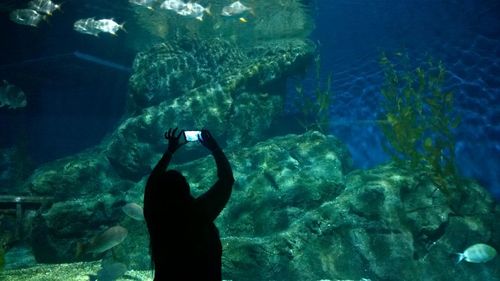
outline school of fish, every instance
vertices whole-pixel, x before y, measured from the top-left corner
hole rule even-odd
[[[141,6],[148,9],[153,10],[157,8],[161,10],[171,11],[181,16],[195,19],[202,21],[205,14],[212,15],[210,6],[205,7],[198,3],[190,1],[185,3],[183,0],[129,0],[130,4]],[[28,26],[36,27],[49,16],[53,15],[56,10],[61,10],[61,4],[57,4],[49,0],[33,0],[28,3],[27,8],[13,10],[10,14],[10,19],[15,23]],[[94,36],[98,36],[102,33],[107,33],[113,35],[117,35],[118,30],[124,30],[124,23],[118,23],[112,18],[95,19],[95,17],[77,19],[73,25],[73,29],[80,33]],[[221,16],[230,17],[240,15],[246,12],[254,14],[253,9],[245,5],[241,1],[236,1],[223,7],[220,13]],[[240,16],[239,21],[244,23],[248,21],[246,18]]]
[[[37,27],[42,21],[47,19],[47,17],[52,15],[54,11],[61,9],[61,5],[55,3],[50,0],[33,0],[28,3],[26,8],[13,10],[10,14],[10,19],[14,22],[19,24],[28,26]]]

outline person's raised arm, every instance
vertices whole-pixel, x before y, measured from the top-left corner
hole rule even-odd
[[[177,128],[173,129],[170,128],[165,134],[165,137],[168,141],[168,147],[164,153],[161,158],[155,166],[151,174],[153,176],[157,175],[162,172],[166,170],[170,161],[172,156],[178,148],[184,144],[179,141],[183,131],[182,132],[181,130],[177,136],[176,135]]]
[[[201,137],[199,140],[206,148],[210,150],[215,160],[217,168],[217,176],[218,178],[215,184],[204,194],[197,199],[201,207],[203,213],[206,215],[209,220],[213,220],[218,216],[229,200],[234,182],[233,173],[229,162],[226,156],[208,130],[202,130]]]

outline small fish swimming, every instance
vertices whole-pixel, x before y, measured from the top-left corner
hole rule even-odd
[[[137,204],[135,203],[128,203],[122,207],[122,211],[128,216],[133,219],[140,221],[144,220],[143,208]]]
[[[128,230],[123,227],[118,225],[109,228],[103,232],[94,237],[89,243],[77,243],[76,257],[78,257],[83,253],[90,253],[97,254],[102,253],[116,246],[125,240],[128,234]]]
[[[223,7],[221,14],[223,16],[231,16],[238,15],[247,11],[248,11],[253,14],[253,9],[246,6],[239,1],[237,1],[227,6]]]
[[[125,264],[118,262],[114,262],[112,263],[104,263],[101,265],[101,269],[97,272],[97,275],[90,275],[89,278],[90,280],[103,281],[114,281],[121,277],[125,274],[127,270],[127,266]]]
[[[61,5],[53,3],[51,0],[33,0],[29,2],[28,3],[28,7],[40,13],[46,14],[48,15],[52,15],[53,11],[60,10]]]
[[[12,21],[19,24],[24,25],[30,26],[37,27],[40,22],[46,18],[46,16],[41,14],[36,11],[32,9],[16,9],[18,10],[14,10],[9,14]]]
[[[480,243],[473,245],[469,247],[462,253],[458,253],[458,257],[457,264],[463,260],[473,263],[483,263],[487,262],[491,260],[495,257],[497,253],[495,249],[492,247],[486,244]]]
[[[155,5],[156,1],[157,0],[129,0],[129,3],[134,4],[140,6],[142,6],[148,9],[153,10],[153,6]]]
[[[116,36],[116,32],[121,29],[124,30],[124,23],[120,24],[116,23],[113,19],[104,19],[96,20],[93,18],[83,19],[77,20],[74,24],[74,30],[75,30],[81,33],[97,36],[102,32],[111,34]]]
[[[186,7],[188,5],[181,0],[165,0],[160,6],[161,9],[171,10],[177,12],[184,10]]]
[[[177,11],[178,14],[184,16],[192,17],[197,19],[201,21],[203,20],[204,13],[211,14],[210,10],[210,6],[206,8],[201,5],[197,3],[187,2],[189,3],[186,3],[183,9]]]
[[[16,109],[25,107],[27,104],[26,96],[24,92],[18,87],[4,80],[0,84],[0,107],[6,106],[10,109]]]
[[[101,30],[97,29],[97,24],[95,19],[93,18],[89,18],[85,19],[81,19],[77,20],[74,24],[74,30],[81,33],[96,36],[98,36],[100,32],[101,34]]]
[[[96,21],[97,26],[95,27],[99,30],[103,32],[113,34],[111,35],[116,35],[116,32],[121,29],[124,30],[124,23],[120,24],[116,23],[113,19],[101,19]]]

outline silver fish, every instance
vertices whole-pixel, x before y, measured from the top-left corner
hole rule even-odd
[[[128,233],[127,229],[121,226],[117,225],[110,228],[94,237],[89,243],[78,243],[77,246],[76,256],[78,257],[83,253],[93,253],[95,254],[102,253],[116,246],[122,242],[127,237]]]
[[[195,18],[201,21],[203,20],[204,13],[211,14],[210,10],[210,6],[206,8],[197,3],[188,2],[185,7],[181,10],[176,12],[180,15]]]
[[[98,36],[101,31],[102,30],[97,29],[97,23],[95,19],[93,18],[88,18],[86,19],[80,19],[75,22],[73,26],[75,31],[85,34],[93,35],[94,36]]]
[[[495,249],[492,247],[486,244],[480,243],[473,245],[469,247],[462,253],[458,253],[459,256],[457,262],[458,263],[464,260],[468,262],[475,263],[483,263],[487,262],[491,260],[495,257],[497,253]]]
[[[245,12],[248,11],[252,13],[253,13],[253,10],[250,8],[246,6],[239,1],[237,1],[227,6],[223,7],[221,14],[223,16],[232,16],[240,14]]]
[[[28,3],[28,7],[31,9],[36,10],[37,12],[49,15],[52,15],[53,11],[60,10],[61,5],[53,3],[51,0],[33,0]]]
[[[116,280],[121,277],[125,274],[127,270],[127,266],[125,264],[118,262],[113,262],[115,263],[111,263],[103,264],[101,269],[98,272],[96,278],[97,281],[112,281]]]
[[[161,9],[171,10],[177,12],[184,10],[186,7],[188,5],[181,0],[165,0],[160,6]]]
[[[128,203],[122,207],[122,211],[128,216],[133,219],[141,221],[144,220],[143,208],[137,204],[135,203]]]
[[[120,24],[116,23],[113,19],[101,19],[96,21],[96,28],[101,31],[107,33],[109,33],[113,35],[116,35],[116,32],[121,29],[124,30],[124,23]]]
[[[45,16],[32,9],[16,9],[18,10],[13,10],[10,14],[10,19],[14,22],[19,24],[37,27],[40,22],[45,19]]]
[[[144,7],[148,9],[153,10],[153,7],[156,2],[156,0],[129,0],[129,3]]]

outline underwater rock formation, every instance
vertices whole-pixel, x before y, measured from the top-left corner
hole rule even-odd
[[[389,165],[366,171],[357,170],[347,174],[339,186],[329,185],[323,180],[312,177],[307,189],[301,191],[306,195],[314,194],[313,190],[325,184],[336,191],[319,198],[315,205],[308,196],[286,197],[286,190],[276,196],[279,200],[260,205],[269,198],[269,186],[266,191],[262,186],[245,185],[245,194],[258,193],[251,197],[234,195],[220,222],[222,228],[224,251],[224,267],[227,278],[237,280],[317,280],[321,279],[416,280],[483,280],[491,277],[500,263],[498,259],[484,265],[462,264],[456,265],[456,253],[475,243],[483,241],[494,244],[500,229],[492,224],[495,220],[494,203],[487,191],[473,182],[464,183],[467,196],[463,196],[462,207],[459,213],[454,213],[445,196],[426,178],[422,179],[414,173]],[[276,183],[281,187],[284,179],[277,178]],[[296,207],[301,201],[309,204]],[[244,204],[244,208],[235,207]]]
[[[487,191],[475,183],[464,181],[463,196],[459,195],[461,208],[456,212],[450,207],[448,198],[426,178],[417,173],[391,165],[385,165],[369,170],[352,170],[350,156],[345,146],[333,136],[326,136],[318,132],[309,132],[304,134],[275,137],[246,148],[226,150],[237,180],[229,203],[216,222],[220,230],[224,249],[223,270],[225,279],[244,280],[415,280],[415,276],[422,276],[421,280],[482,280],[493,275],[500,262],[497,258],[485,264],[456,263],[456,253],[475,243],[484,242],[498,248],[500,226],[495,219],[500,213]],[[129,236],[112,251],[129,268],[148,269],[148,237],[145,225],[120,212],[124,202],[141,202],[146,176],[140,182],[123,186],[112,194],[92,197],[88,196],[55,204],[52,208],[43,214],[45,234],[63,258],[72,259],[74,242],[95,236],[97,225],[117,223],[129,229]],[[187,177],[194,195],[199,195],[215,182],[216,172],[211,155],[183,164],[173,164],[171,168],[179,170]]]
[[[192,39],[183,39],[177,42],[160,44],[137,56],[134,66],[135,72],[130,81],[129,118],[124,121],[110,138],[106,153],[111,164],[121,176],[128,179],[137,180],[147,173],[156,160],[157,155],[163,151],[163,132],[170,126],[177,126],[181,128],[210,128],[213,134],[219,136],[220,141],[229,145],[248,146],[259,140],[259,136],[268,129],[274,117],[281,113],[283,106],[283,97],[286,92],[285,82],[287,76],[303,71],[312,57],[313,47],[311,43],[300,40],[286,40],[278,41],[250,49],[240,49],[220,39],[203,42]]]
[[[49,208],[41,211],[41,215],[32,220],[33,227],[31,238],[40,242],[33,249],[39,262],[56,262],[73,261],[76,242],[88,239],[95,235],[96,228],[116,223],[127,192],[133,184],[131,180],[138,181],[147,175],[165,148],[164,131],[171,126],[178,126],[182,128],[210,128],[222,143],[235,148],[251,145],[261,138],[262,131],[268,130],[274,116],[281,111],[285,79],[288,75],[303,70],[312,55],[313,48],[310,43],[299,40],[288,40],[243,51],[220,40],[215,40],[209,44],[187,39],[170,45],[162,44],[139,56],[135,64],[135,73],[131,80],[131,109],[120,126],[98,146],[78,154],[46,164],[35,171],[23,186],[23,190],[35,195],[49,195],[55,197],[56,203]],[[180,72],[183,78],[192,77],[194,82],[187,88],[170,88],[176,83],[182,83],[176,77]],[[147,257],[147,244],[144,239],[134,247],[142,257]],[[146,103],[137,103],[137,95],[154,93],[163,98],[143,99]],[[150,263],[143,258],[129,262],[141,268]],[[224,63],[223,55],[234,53],[233,59],[242,56],[240,60]],[[159,70],[170,69],[171,63],[179,65],[170,75]],[[143,181],[138,196],[134,198],[135,202],[142,202]],[[152,80],[148,78],[155,71],[162,72]],[[187,60],[191,63],[189,67],[200,66],[192,69],[181,63]],[[219,72],[212,69],[217,64],[222,65]],[[205,154],[191,153],[195,159]],[[197,152],[194,146],[183,150]]]
[[[349,155],[337,139],[314,132],[302,135],[291,135],[273,138],[251,147],[227,152],[237,180],[231,200],[217,222],[223,238],[225,278],[236,280],[309,280],[330,279],[409,280],[417,276],[439,280],[449,280],[457,277],[464,280],[482,280],[487,276],[492,276],[499,263],[498,259],[484,265],[462,264],[456,265],[454,254],[477,242],[487,242],[497,246],[495,240],[500,230],[494,223],[495,205],[488,192],[474,182],[463,182],[465,196],[457,195],[462,200],[458,212],[453,211],[446,196],[428,179],[415,172],[388,165],[365,171],[359,170],[350,172]],[[186,174],[194,194],[200,194],[215,180],[212,159],[208,157],[174,167]],[[143,186],[138,184],[130,194],[140,195]],[[207,177],[204,171],[212,171]]]

